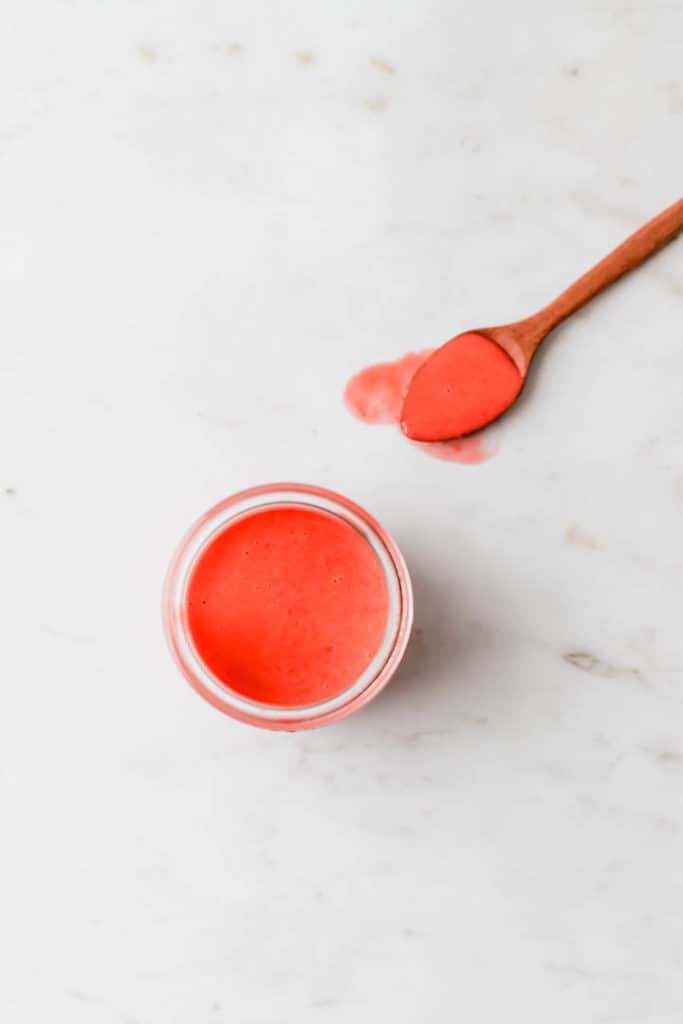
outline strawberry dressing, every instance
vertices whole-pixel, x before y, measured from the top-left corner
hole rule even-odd
[[[401,428],[410,439],[426,442],[438,442],[467,436],[491,423],[512,405],[521,391],[523,379],[516,365],[504,349],[494,341],[476,332],[469,332],[457,336],[437,350],[417,368],[407,388],[400,419]]]
[[[189,577],[186,595],[186,621],[190,639],[200,660],[221,683],[250,700],[287,707],[298,707],[328,700],[351,686],[371,664],[382,644],[389,616],[389,600],[386,579],[376,554],[360,533],[340,518],[318,508],[283,504],[242,515],[210,539],[198,556]]]
[[[399,424],[406,394],[415,375],[435,350],[428,349],[415,353],[409,353],[394,361],[371,365],[353,376],[346,385],[344,397],[348,409],[357,418],[364,422],[372,424]],[[495,447],[484,442],[483,435],[479,434],[457,440],[433,443],[412,442],[429,456],[445,461],[453,461],[465,464],[476,464],[487,460],[495,454]]]

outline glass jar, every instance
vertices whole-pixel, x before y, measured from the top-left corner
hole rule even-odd
[[[201,696],[219,710],[245,723],[275,730],[300,730],[332,723],[360,708],[380,692],[394,674],[405,652],[412,624],[413,602],[411,583],[405,562],[396,544],[379,523],[363,509],[339,494],[312,485],[280,483],[255,487],[231,496],[211,509],[193,525],[180,544],[171,562],[164,589],[163,615],[166,634],[173,655],[185,677]],[[198,559],[216,537],[237,520],[263,510],[285,506],[327,512],[359,533],[372,550],[384,576],[388,598],[387,620],[383,638],[375,656],[358,678],[340,692],[318,703],[289,706],[270,704],[255,700],[229,687],[212,673],[202,659],[193,641],[188,624],[187,605],[188,582]]]

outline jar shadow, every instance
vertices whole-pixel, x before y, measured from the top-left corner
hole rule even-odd
[[[430,690],[432,697],[446,686],[450,689],[455,669],[464,678],[467,664],[481,646],[481,638],[469,628],[458,593],[450,585],[423,572],[412,563],[410,569],[414,592],[415,618],[412,633],[404,658],[395,675],[382,692],[365,710],[364,715],[374,708],[383,715],[390,702],[400,703],[424,702]]]

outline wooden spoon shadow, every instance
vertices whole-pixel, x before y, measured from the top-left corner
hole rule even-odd
[[[546,371],[545,365],[547,360],[553,356],[551,350],[558,342],[562,342],[565,333],[571,330],[571,323],[563,323],[551,332],[544,344],[539,348],[529,369],[527,378],[521,392],[510,413],[520,412],[525,409],[526,405],[532,402],[538,390],[542,384],[543,376]],[[576,314],[577,320],[582,314]]]
[[[545,375],[550,372],[546,366],[546,362],[552,360],[552,350],[555,344],[563,342],[565,333],[570,333],[572,329],[572,323],[566,322],[555,328],[537,352],[532,362],[523,388],[514,404],[503,415],[497,422],[502,423],[513,423],[518,417],[527,415],[527,406],[533,407],[533,403],[540,389],[547,386]],[[577,313],[573,319],[579,319],[583,316],[589,316],[592,311],[587,310]]]

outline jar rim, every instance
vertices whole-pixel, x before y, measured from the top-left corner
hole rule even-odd
[[[372,699],[390,680],[403,657],[412,627],[413,599],[409,573],[401,552],[389,534],[366,510],[338,493],[315,485],[299,483],[274,483],[255,486],[235,493],[212,507],[191,526],[178,546],[169,567],[163,591],[163,620],[169,647],[183,675],[201,696],[219,710],[246,723],[272,729],[298,730],[330,723],[348,715]],[[216,677],[204,663],[196,650],[187,625],[186,598],[188,581],[198,558],[212,540],[231,523],[261,510],[285,505],[314,508],[335,515],[360,533],[372,549],[382,569],[389,597],[386,631],[377,654],[357,679],[337,695],[312,704],[290,706],[269,704],[246,697]]]

